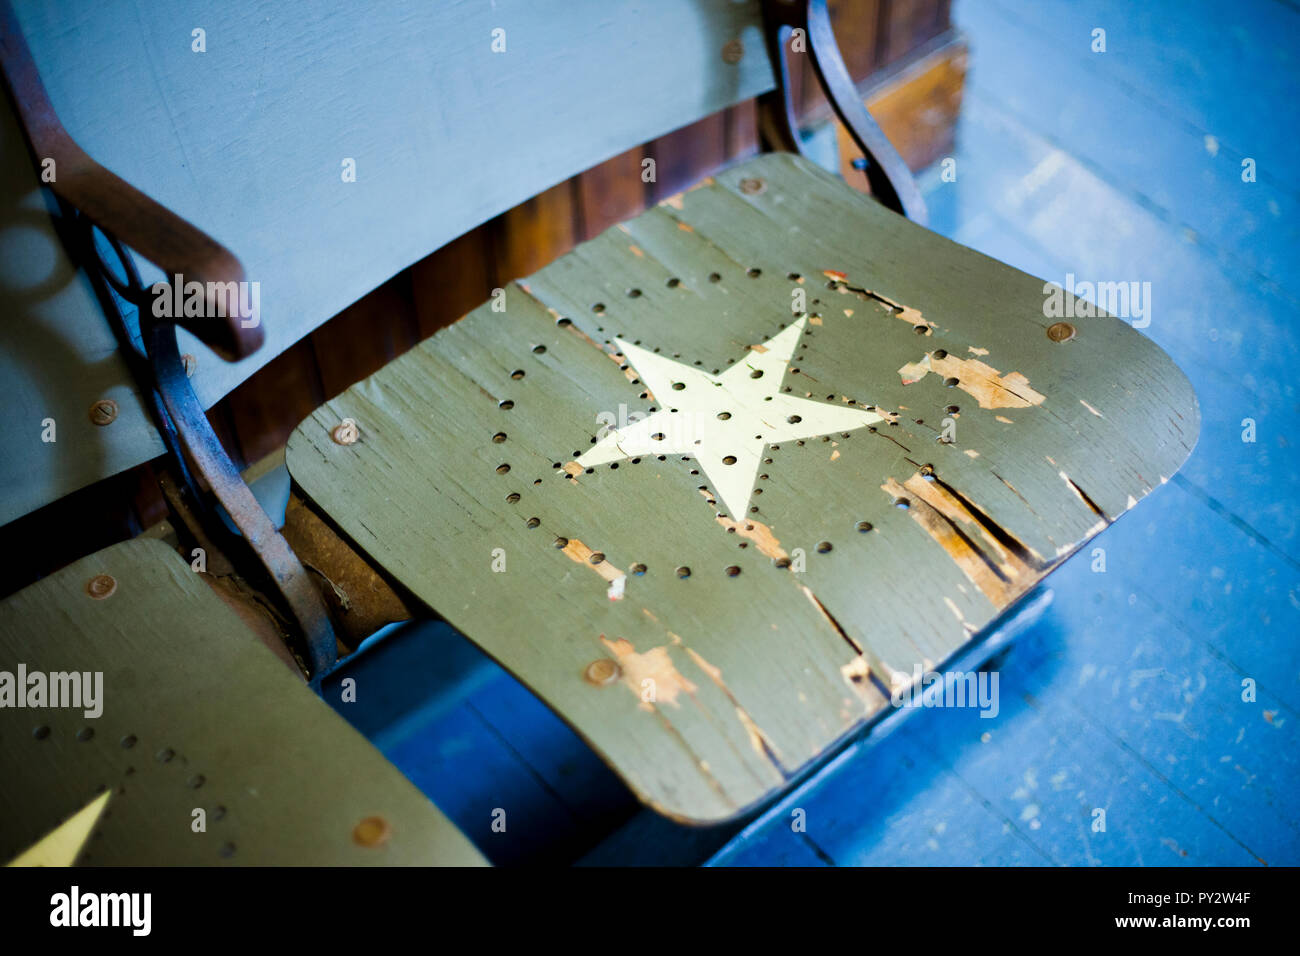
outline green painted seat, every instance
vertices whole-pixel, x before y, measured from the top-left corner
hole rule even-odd
[[[63,859],[92,865],[339,864],[417,864],[480,865],[485,861],[469,841],[371,745],[317,698],[296,674],[264,646],[244,622],[173,550],[159,540],[135,539],[84,558],[0,603],[0,659],[12,682],[0,674],[0,695],[17,680],[20,665],[31,683],[17,689],[28,703],[42,681],[31,675],[56,673],[103,674],[91,717],[85,707],[19,708],[9,699],[0,712],[0,859],[10,861],[42,840],[105,791],[108,802],[83,847]]]
[[[949,659],[1047,573],[1171,475],[1189,454],[1199,429],[1196,399],[1185,377],[1152,342],[1109,315],[1062,324],[1047,315],[1043,282],[957,245],[884,209],[800,158],[773,153],[740,165],[580,246],[320,408],[290,439],[287,464],[299,488],[375,563],[519,677],[579,732],[649,805],[683,822],[717,822],[755,805],[890,704],[890,696]],[[360,438],[344,445],[331,437],[342,419],[354,419]]]

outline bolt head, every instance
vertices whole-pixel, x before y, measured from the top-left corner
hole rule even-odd
[[[1065,322],[1058,322],[1051,325],[1047,330],[1047,335],[1050,340],[1054,342],[1063,342],[1073,338],[1076,334],[1076,329],[1072,324]]]
[[[91,578],[85,585],[86,592],[92,599],[101,600],[108,598],[116,591],[117,581],[109,574],[98,574]]]
[[[117,404],[114,400],[105,398],[95,401],[89,409],[89,417],[92,423],[98,426],[105,426],[110,424],[116,419],[119,410]]]
[[[590,683],[597,686],[607,685],[618,679],[621,673],[620,665],[608,658],[600,658],[590,663],[585,670],[584,677]]]
[[[352,834],[354,842],[361,846],[368,848],[374,848],[382,845],[388,841],[392,831],[391,826],[385,818],[378,816],[372,816],[362,820],[355,826]]]

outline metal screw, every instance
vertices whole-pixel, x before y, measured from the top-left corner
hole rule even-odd
[[[620,676],[621,670],[618,664],[608,658],[600,658],[590,663],[585,670],[584,677],[589,683],[599,686],[606,685],[614,681]]]
[[[118,415],[118,405],[113,399],[101,399],[92,404],[89,410],[89,415],[91,422],[98,426],[105,426],[112,423]]]
[[[722,49],[722,59],[729,64],[736,64],[743,58],[744,52],[744,47],[742,42],[739,38],[728,41]]]
[[[90,578],[85,587],[86,592],[92,599],[101,600],[109,597],[116,591],[117,581],[109,574],[100,574]]]
[[[1063,342],[1072,339],[1076,333],[1076,329],[1072,324],[1065,322],[1056,322],[1047,329],[1047,335],[1052,342]]]
[[[197,360],[196,356],[190,353],[186,353],[181,356],[182,365],[187,377],[192,377],[197,368]]]
[[[760,178],[747,178],[740,181],[739,187],[743,194],[754,195],[760,194],[766,190],[766,183],[764,179]]]
[[[359,430],[354,418],[344,418],[331,432],[333,440],[340,445],[352,445],[359,439]]]
[[[379,846],[387,842],[392,832],[390,824],[384,817],[374,816],[361,820],[354,828],[352,836],[354,841],[360,846],[371,848]]]

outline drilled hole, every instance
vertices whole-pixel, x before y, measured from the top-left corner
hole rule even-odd
[[[567,317],[560,317],[556,319],[556,325],[563,328],[566,328],[572,325],[572,320]]]
[[[678,391],[684,390],[686,386],[684,382],[674,382],[672,385],[672,389]]]
[[[751,372],[750,377],[753,379],[758,379],[763,377],[764,372],[760,369],[756,369]]]
[[[503,463],[498,465],[496,469],[496,473],[504,475],[510,471],[510,464]]]
[[[827,541],[821,541],[816,547],[817,553],[825,554],[831,552],[832,548],[832,544]]]
[[[761,269],[754,267],[752,267],[747,270],[747,275],[751,278],[756,278],[761,276]]]
[[[797,424],[802,421],[801,416],[797,415],[792,415],[786,420],[792,424]]]
[[[686,566],[678,566],[675,571],[677,577],[684,580],[691,576],[691,569]]]
[[[49,727],[45,725],[35,727],[32,733],[34,739],[39,740],[43,740],[48,738],[51,732]]]
[[[636,563],[631,568],[631,573],[636,576],[642,576],[646,573],[647,569],[646,565],[642,563]]]
[[[596,565],[602,563],[605,559],[604,553],[600,552],[595,552],[590,555],[589,560],[591,564]]]
[[[681,282],[680,278],[674,277],[670,277],[666,282],[666,286],[670,288],[676,288],[680,286]]]
[[[83,742],[87,742],[94,738],[94,728],[86,727],[78,731],[76,735],[76,740]]]
[[[626,293],[629,298],[639,298],[642,294],[642,290],[638,288],[629,288]]]
[[[519,493],[511,493],[507,495],[506,500],[508,503],[513,504],[518,503],[521,497]]]
[[[523,369],[518,369],[511,373],[511,378],[515,380],[519,380],[525,378],[525,373]]]
[[[725,573],[730,577],[737,577],[741,572],[740,566],[732,565],[725,568]]]
[[[540,524],[540,519],[534,516],[529,518],[526,522],[526,527],[530,529],[536,529]]]
[[[910,509],[910,501],[906,498],[897,498],[894,503],[897,508],[904,510]]]
[[[721,420],[729,420],[731,417],[731,413],[725,411],[717,413],[717,418]]]
[[[873,526],[870,522],[863,520],[865,521],[859,521],[856,525],[856,530],[861,533],[867,533],[872,530]]]
[[[544,354],[547,350],[546,346],[541,344],[537,344],[532,349],[533,354]]]
[[[727,465],[733,465],[737,462],[737,457],[728,455],[722,459],[723,463]]]
[[[125,736],[121,739],[120,744],[123,749],[130,749],[134,747],[138,741],[138,739],[134,734]]]
[[[949,377],[944,380],[944,385],[951,388],[957,386],[959,383],[959,379],[955,377]]]
[[[563,549],[567,547],[569,543],[568,539],[564,537],[557,537],[554,542],[554,547],[557,549]]]
[[[602,314],[606,312],[606,307],[604,303],[598,302],[593,304],[591,308],[593,313],[598,314]]]
[[[512,410],[515,404],[513,400],[503,400],[499,402],[499,408],[503,410]]]
[[[492,436],[493,443],[501,443],[505,442],[507,437],[506,433],[502,432],[498,432]]]

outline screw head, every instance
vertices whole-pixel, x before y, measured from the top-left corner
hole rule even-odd
[[[117,581],[109,574],[98,574],[91,578],[85,585],[86,592],[92,599],[101,600],[109,597],[116,591]]]
[[[354,444],[359,438],[359,430],[354,418],[345,418],[331,431],[331,436],[336,443],[344,446]]]
[[[601,686],[610,684],[620,676],[621,670],[618,664],[609,658],[600,658],[590,663],[585,670],[584,677],[591,684]]]
[[[187,377],[192,377],[197,368],[197,357],[190,353],[186,353],[181,356],[181,360],[183,368]]]
[[[729,41],[725,44],[722,50],[722,59],[729,64],[736,64],[744,57],[744,47],[742,41],[737,38]]]
[[[760,178],[745,178],[740,181],[739,186],[741,192],[747,195],[758,195],[765,191],[767,185],[764,179]]]
[[[118,415],[118,405],[114,400],[105,398],[95,401],[89,409],[89,417],[92,423],[98,426],[105,426],[111,424]]]
[[[393,829],[385,818],[378,816],[372,816],[362,820],[355,826],[352,834],[354,842],[363,847],[372,848],[380,846],[387,842]]]
[[[1047,330],[1047,336],[1051,341],[1060,343],[1073,338],[1076,333],[1076,329],[1072,324],[1065,322],[1058,322],[1051,325]]]

